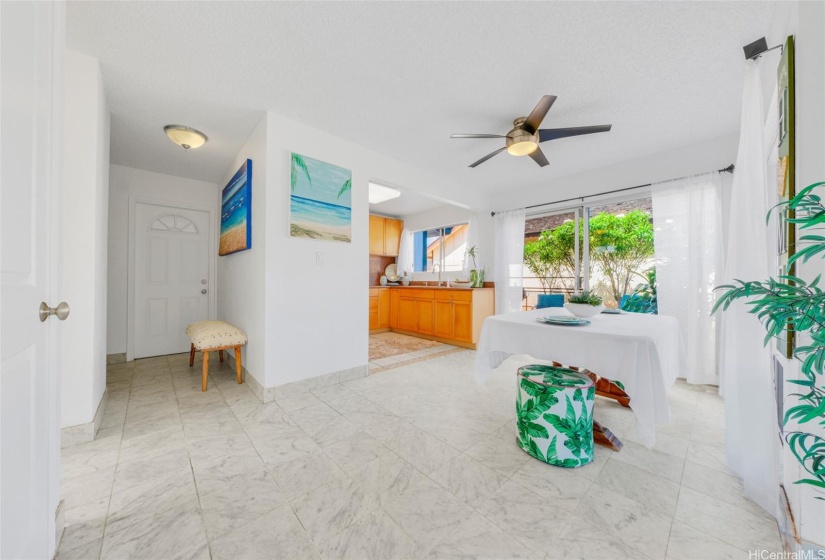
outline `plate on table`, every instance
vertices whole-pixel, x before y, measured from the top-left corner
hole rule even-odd
[[[608,314],[615,315],[623,314],[623,311],[619,309],[606,308],[600,313],[604,314]]]
[[[555,316],[547,316],[535,319],[539,322],[546,324],[572,326],[585,326],[590,324],[590,321],[577,317]]]

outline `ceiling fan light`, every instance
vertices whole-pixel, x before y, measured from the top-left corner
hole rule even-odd
[[[528,155],[532,153],[538,148],[538,144],[532,141],[527,140],[525,141],[517,142],[510,144],[507,148],[508,153],[514,156],[524,156]]]
[[[181,125],[166,125],[164,130],[169,139],[182,147],[186,150],[199,148],[205,144],[207,140],[206,135],[199,131],[192,128]]]

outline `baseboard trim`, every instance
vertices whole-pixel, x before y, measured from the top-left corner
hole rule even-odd
[[[298,381],[272,387],[263,387],[260,382],[243,367],[244,382],[248,384],[249,388],[259,399],[264,404],[307,393],[314,389],[369,376],[369,363],[364,365],[346,369]],[[227,353],[227,358],[234,370],[235,366],[234,358],[231,353]]]
[[[64,448],[93,441],[95,438],[102,422],[103,415],[107,406],[109,397],[109,388],[105,389],[97,408],[95,415],[92,421],[87,423],[66,427],[61,429],[61,448]]]

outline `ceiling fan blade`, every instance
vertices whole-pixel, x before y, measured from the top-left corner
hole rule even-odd
[[[473,163],[469,165],[470,168],[474,168],[484,162],[503,151],[507,148],[503,147],[485,156]]]
[[[450,138],[504,138],[507,137],[503,135],[489,134],[453,134]]]
[[[532,134],[534,134],[557,98],[556,96],[548,95],[544,95],[522,125],[522,129],[526,130]]]
[[[549,163],[546,157],[542,151],[538,146],[533,152],[529,154],[532,159],[541,167],[549,165]]]
[[[538,130],[539,137],[541,142],[582,135],[611,131],[612,125],[595,125],[597,126],[573,127],[567,128],[545,129]]]

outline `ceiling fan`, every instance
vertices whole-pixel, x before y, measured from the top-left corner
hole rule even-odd
[[[579,127],[544,129],[538,128],[541,123],[557,98],[556,96],[544,95],[529,116],[516,118],[513,122],[513,127],[506,135],[486,134],[453,134],[450,138],[505,138],[505,146],[485,156],[468,166],[474,168],[506,149],[509,154],[516,156],[522,156],[529,155],[539,166],[543,167],[549,164],[547,159],[539,147],[539,143],[574,136],[604,132],[611,130],[612,125],[602,125]]]

